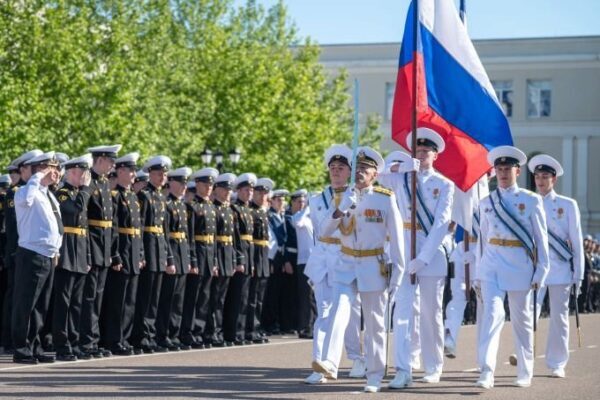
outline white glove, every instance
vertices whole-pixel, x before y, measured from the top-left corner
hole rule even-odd
[[[398,173],[404,173],[408,172],[419,171],[420,165],[420,160],[415,158],[414,158],[409,161],[406,161],[399,164]]]
[[[390,301],[390,303],[394,301],[394,298],[396,293],[398,289],[398,286],[393,284],[388,287],[388,294]]]
[[[341,201],[340,202],[339,206],[337,207],[339,211],[345,214],[346,213],[352,208],[355,206],[357,202],[357,198],[356,193],[353,188],[348,188],[344,193],[344,194]]]
[[[417,258],[415,258],[408,263],[408,270],[409,274],[415,274],[419,271],[427,266],[427,263]]]
[[[470,284],[479,299],[482,300],[481,287],[481,281],[478,279],[474,279],[476,280],[471,280]]]
[[[533,289],[537,289],[541,288],[542,284],[541,274],[538,272],[541,272],[541,270],[538,270],[534,275],[531,281],[531,288]]]
[[[575,285],[576,293],[577,297],[581,292],[581,290],[582,280],[579,280],[581,279],[575,277],[572,281],[572,284]]]
[[[465,264],[475,265],[476,259],[475,255],[473,251],[468,251],[464,253],[463,259]]]

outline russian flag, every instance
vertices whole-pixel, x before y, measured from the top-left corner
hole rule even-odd
[[[439,157],[435,164],[437,170],[456,184],[462,191],[466,191],[490,169],[486,156],[489,150],[501,145],[512,145],[513,141],[507,119],[496,97],[495,92],[455,7],[452,0],[413,0],[408,12],[400,54],[392,118],[392,139],[406,148],[406,137],[412,130],[411,124],[413,92],[412,88],[413,66],[417,66],[417,126],[433,129],[445,139],[446,149]],[[414,9],[418,4],[417,49],[413,46]]]

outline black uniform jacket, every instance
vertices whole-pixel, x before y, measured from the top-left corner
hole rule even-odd
[[[118,234],[113,242],[112,251],[112,265],[122,264],[124,273],[135,275],[140,273],[139,263],[144,261],[144,252],[141,234],[142,230],[142,226],[139,201],[134,192],[117,184],[117,190],[112,191],[113,205],[115,209],[117,228]]]
[[[253,242],[253,222],[251,210],[248,205],[238,200],[230,206],[234,213],[235,233],[235,239],[236,261],[237,265],[244,265],[245,269],[244,270],[245,274],[250,275],[254,267],[253,251],[254,247]]]
[[[188,217],[190,217],[191,207],[171,194],[168,194],[166,203],[167,211],[166,215],[169,234],[168,242],[171,250],[171,255],[168,260],[168,265],[175,265],[177,274],[182,275],[188,273],[192,263],[191,249],[194,245],[193,238],[193,219]]]
[[[269,251],[268,243],[269,239],[269,223],[267,210],[251,202],[250,206],[253,219],[253,232],[254,254],[254,274],[258,277],[267,277],[270,275],[268,255]]]
[[[216,231],[216,208],[210,200],[206,200],[200,197],[196,196],[191,204],[193,211],[193,222],[196,264],[192,266],[199,268],[199,274],[203,276],[211,274],[214,267],[218,266],[215,237]]]
[[[86,186],[79,188],[73,186],[66,182],[55,194],[60,206],[61,219],[64,227],[64,231],[59,260],[58,267],[73,272],[86,274],[88,270],[88,266],[91,266],[91,256],[89,250],[89,237],[87,233],[88,223],[87,209],[90,196],[90,188]]]
[[[166,211],[166,200],[164,195],[155,187],[150,182],[148,185],[137,194],[141,205],[141,212],[143,228],[143,238],[146,266],[150,271],[159,272],[164,272],[171,252],[166,239],[168,236],[168,228],[165,221]]]
[[[93,169],[91,173],[92,177],[90,185],[90,192],[91,196],[87,206],[88,220],[88,228],[90,240],[90,245],[91,261],[93,266],[108,267],[111,265],[111,248],[113,240],[118,234],[116,227],[116,223],[113,223],[114,214],[113,205],[109,183],[107,178],[97,174]]]

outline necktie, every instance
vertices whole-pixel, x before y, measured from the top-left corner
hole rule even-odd
[[[64,234],[64,228],[61,217],[58,211],[58,209],[53,199],[50,191],[48,191],[47,194],[49,201],[51,205],[56,222],[57,222],[59,234],[62,235]]]

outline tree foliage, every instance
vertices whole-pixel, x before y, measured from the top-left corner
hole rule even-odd
[[[318,62],[319,47],[308,39],[300,40],[282,2],[267,10],[252,0],[236,10],[229,0],[21,0],[0,2],[0,161],[3,167],[24,151],[35,147],[62,151],[74,156],[82,154],[89,145],[123,143],[123,152],[139,151],[144,158],[159,153],[171,156],[176,166],[201,167],[200,153],[205,148],[227,152],[236,147],[243,153],[235,172],[253,171],[260,176],[270,176],[281,186],[315,188],[323,183],[322,153],[331,143],[350,142],[352,120],[345,72],[330,78]],[[374,132],[372,122],[366,131]]]

